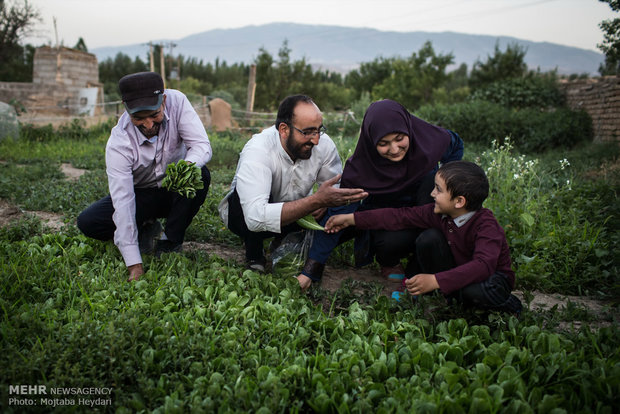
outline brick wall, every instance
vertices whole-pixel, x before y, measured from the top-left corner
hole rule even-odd
[[[39,85],[32,83],[6,82],[0,82],[0,101],[8,103],[14,100],[25,107],[30,113],[43,113],[53,115],[69,115],[70,112],[67,106],[71,96],[63,87],[56,85]],[[18,106],[17,110],[22,110]]]
[[[99,88],[97,103],[103,103],[103,88],[99,80],[97,59],[93,54],[62,47],[58,48],[44,46],[35,50],[33,65],[33,83],[0,82],[0,101],[7,102],[17,99],[31,114],[66,115],[79,113],[81,109],[79,95],[81,90],[85,88]],[[101,108],[97,107],[95,114],[101,113]]]
[[[564,80],[560,82],[560,86],[566,95],[568,106],[573,110],[584,109],[591,117],[593,122],[594,136],[594,141],[600,142],[605,141],[613,141],[620,142],[620,77],[616,76],[607,76],[605,77],[590,79],[581,79],[570,81]]]

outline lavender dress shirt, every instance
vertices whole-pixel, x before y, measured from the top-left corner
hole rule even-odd
[[[160,187],[168,164],[183,159],[200,167],[206,164],[212,157],[211,145],[204,127],[193,107],[184,94],[175,90],[165,89],[166,96],[164,118],[157,138],[148,140],[132,123],[127,111],[122,114],[112,131],[106,146],[106,167],[109,189],[115,211],[112,217],[116,226],[114,241],[120,251],[127,266],[142,262],[138,244],[138,232],[135,217],[135,195],[134,188],[145,188]]]

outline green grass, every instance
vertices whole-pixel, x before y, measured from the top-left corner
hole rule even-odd
[[[145,259],[146,273],[138,283],[126,283],[127,271],[118,250],[111,242],[100,242],[81,236],[73,224],[76,215],[91,202],[107,193],[103,158],[75,183],[67,184],[60,172],[60,162],[78,162],[104,150],[105,134],[92,139],[81,149],[86,133],[73,126],[69,138],[29,139],[30,153],[12,142],[0,142],[0,196],[26,209],[56,211],[67,215],[67,224],[61,232],[50,233],[31,215],[0,230],[0,366],[1,412],[48,412],[50,407],[9,406],[9,385],[22,384],[55,387],[112,387],[111,406],[99,406],[101,412],[544,412],[613,412],[620,389],[620,362],[617,305],[610,304],[601,316],[571,302],[566,308],[524,312],[520,320],[505,314],[479,312],[447,306],[438,294],[398,303],[380,295],[378,286],[349,279],[334,295],[317,287],[302,295],[295,279],[257,274],[206,252],[192,251]],[[612,297],[618,285],[617,181],[585,175],[594,166],[616,161],[617,152],[594,145],[571,152],[522,157],[506,148],[480,148],[470,159],[479,156],[487,169],[494,160],[504,166],[493,173],[495,190],[489,202],[507,231],[517,272],[518,287],[525,290],[527,306],[531,289]],[[246,137],[211,136],[214,149],[228,149],[211,168],[212,183],[207,200],[187,232],[187,240],[214,242],[241,249],[239,239],[224,228],[217,215],[217,203],[226,192],[234,173],[235,156]],[[351,253],[346,244],[335,255],[334,263],[346,263]],[[337,145],[344,155],[354,146],[354,139],[344,137]],[[57,412],[86,412],[86,408],[56,407]],[[557,159],[568,158],[571,170],[560,169]],[[513,185],[518,170],[527,184]],[[581,328],[570,327],[572,321],[583,321]]]

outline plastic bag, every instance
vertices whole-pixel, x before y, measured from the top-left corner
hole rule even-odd
[[[281,243],[271,254],[272,260],[272,273],[281,277],[299,276],[307,258],[308,254],[314,235],[314,231],[310,230],[288,233],[283,239]]]

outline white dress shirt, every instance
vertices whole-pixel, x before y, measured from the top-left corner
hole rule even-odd
[[[142,262],[138,244],[138,232],[135,216],[135,196],[134,187],[139,188],[160,187],[167,165],[182,158],[201,167],[211,159],[212,153],[210,142],[202,123],[186,96],[180,91],[165,89],[166,96],[164,118],[157,136],[148,140],[131,121],[128,113],[124,112],[113,129],[106,146],[106,167],[109,189],[115,211],[113,217],[116,228],[114,240],[120,251],[127,266]]]
[[[299,159],[294,162],[282,147],[278,130],[273,126],[253,136],[246,144],[241,152],[235,176],[231,185],[231,190],[220,203],[218,208],[223,222],[228,226],[228,197],[236,187],[248,229],[254,232],[267,231],[281,233],[281,213],[284,202],[294,201],[308,196],[312,193],[314,184],[320,184],[342,172],[342,163],[335,144],[327,134],[320,136],[319,144],[313,147],[311,157],[306,160]]]

